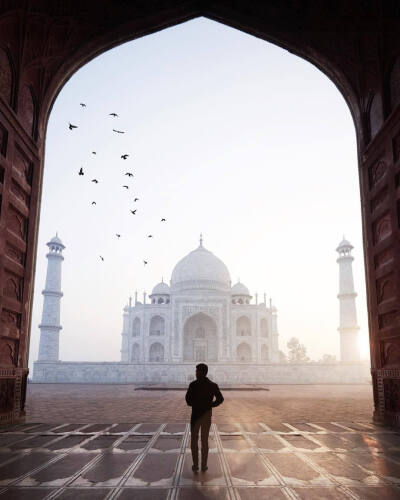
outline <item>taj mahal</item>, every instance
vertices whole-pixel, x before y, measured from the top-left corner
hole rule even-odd
[[[252,363],[265,363],[278,362],[279,356],[276,307],[271,306],[267,307],[265,294],[263,303],[252,303],[252,297],[244,284],[239,282],[232,286],[229,270],[221,260],[203,246],[202,237],[199,246],[178,262],[172,272],[170,287],[162,281],[154,287],[147,303],[145,294],[142,302],[138,302],[136,293],[134,304],[130,303],[124,310],[121,355],[121,362],[134,363],[152,363],[167,362],[173,364],[187,362],[225,363],[229,362]]]
[[[182,258],[174,267],[169,285],[163,280],[155,286],[149,296],[145,293],[139,302],[137,292],[123,309],[120,361],[83,362],[59,361],[59,338],[61,330],[60,303],[63,295],[61,289],[61,273],[64,245],[57,234],[47,244],[49,250],[47,254],[48,264],[45,288],[42,293],[44,297],[38,360],[34,363],[33,382],[46,383],[186,384],[193,379],[195,363],[206,362],[209,366],[210,377],[218,382],[227,384],[318,383],[365,382],[369,377],[369,364],[359,360],[357,341],[358,330],[352,269],[351,243],[344,239],[338,246],[340,318],[339,328],[341,353],[341,362],[322,365],[317,363],[280,363],[277,310],[263,293],[263,301],[259,301],[257,293],[253,298],[246,286],[239,281],[232,286],[230,273],[224,262],[205,247],[201,235],[198,247]]]

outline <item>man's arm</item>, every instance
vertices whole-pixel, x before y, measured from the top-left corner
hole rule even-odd
[[[224,400],[224,399],[217,384],[215,384],[215,391],[214,395],[216,399],[215,400],[212,404],[212,407],[216,407],[220,405]]]
[[[192,406],[193,400],[193,393],[192,384],[190,384],[187,391],[185,398],[186,402],[188,406]]]

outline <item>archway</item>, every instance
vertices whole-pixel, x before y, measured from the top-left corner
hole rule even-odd
[[[133,322],[132,327],[132,335],[133,337],[137,337],[140,336],[141,323],[140,319],[136,317]]]
[[[260,335],[263,337],[268,337],[269,332],[269,328],[267,319],[266,318],[262,318],[260,322]]]
[[[246,343],[242,343],[237,346],[237,361],[241,362],[250,363],[252,359],[252,355],[251,346]]]
[[[131,357],[131,361],[134,362],[139,362],[140,360],[140,347],[138,343],[134,343],[132,347]]]
[[[149,334],[151,336],[164,336],[165,334],[165,322],[164,318],[158,315],[157,316],[153,316],[150,321]]]
[[[3,422],[22,418],[25,397],[32,297],[46,123],[54,99],[64,83],[78,68],[97,55],[118,44],[201,15],[217,20],[279,45],[311,62],[331,78],[346,99],[355,122],[358,146],[369,310],[372,369],[376,417],[398,422],[400,415],[398,383],[400,376],[400,359],[390,365],[390,372],[385,369],[388,364],[385,355],[390,345],[400,345],[400,290],[396,286],[388,287],[387,280],[394,284],[400,268],[399,229],[398,221],[400,210],[395,187],[398,183],[399,131],[400,111],[396,96],[397,81],[388,82],[400,50],[400,42],[397,36],[400,25],[395,5],[389,4],[383,10],[380,3],[355,1],[347,6],[334,2],[322,6],[320,1],[311,1],[301,10],[296,2],[264,2],[256,0],[249,6],[245,0],[238,0],[232,5],[222,1],[176,2],[160,0],[155,11],[153,2],[140,4],[119,2],[107,3],[107,10],[88,0],[78,6],[18,1],[3,6],[0,13],[1,45],[7,48],[6,57],[1,57],[1,64],[9,64],[11,69],[0,71],[6,77],[1,80],[0,177],[3,181],[0,232],[2,256],[0,274],[7,282],[10,265],[15,270],[21,293],[12,300],[0,289],[2,328],[15,328],[16,336],[12,340],[0,338],[2,344],[13,342],[17,355],[12,359],[1,359],[2,392],[15,394],[12,410],[1,400],[0,412]],[[29,204],[15,211],[15,183],[24,192],[29,192]],[[66,37],[72,19],[75,29],[73,37]],[[354,24],[362,19],[363,28],[355,33]],[[390,296],[380,293],[383,289],[390,290]],[[43,29],[37,30],[38,17]],[[51,47],[45,53],[42,47]],[[377,50],[378,45],[386,50]]]
[[[161,343],[157,342],[156,342],[152,344],[151,345],[149,351],[149,361],[152,362],[163,362],[164,360],[164,347]]]
[[[216,361],[218,360],[218,349],[217,326],[214,320],[209,316],[203,313],[198,313],[186,320],[183,331],[183,361],[205,362]]]
[[[249,317],[247,316],[242,316],[237,319],[236,324],[236,335],[239,336],[251,336],[251,321]]]

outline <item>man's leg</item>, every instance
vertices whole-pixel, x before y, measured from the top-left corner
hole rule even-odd
[[[210,410],[201,416],[201,467],[203,471],[207,468],[207,464],[209,447],[208,441],[209,437],[209,432],[211,424],[212,410]]]
[[[193,464],[194,468],[198,468],[198,440],[200,425],[201,420],[199,417],[191,426],[191,448]]]

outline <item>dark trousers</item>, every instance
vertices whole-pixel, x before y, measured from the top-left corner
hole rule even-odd
[[[209,432],[211,424],[212,410],[210,409],[198,418],[195,421],[191,427],[191,449],[193,462],[194,466],[198,467],[198,443],[199,431],[201,431],[201,467],[207,466],[207,463],[209,447],[208,442]]]

